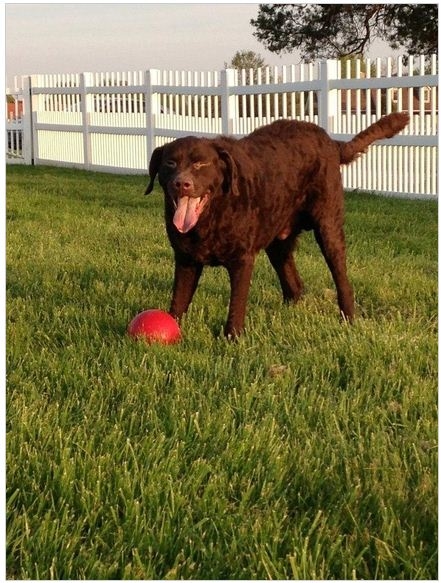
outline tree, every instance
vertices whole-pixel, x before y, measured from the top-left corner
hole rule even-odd
[[[262,56],[250,50],[240,50],[242,51],[237,51],[232,59],[230,64],[225,62],[224,65],[225,68],[231,68],[240,70],[243,69],[254,69],[261,68],[265,66],[265,62]]]
[[[339,58],[343,56],[365,54],[371,43],[376,39],[381,39],[389,43],[392,49],[404,48],[408,53],[436,54],[438,50],[438,4],[299,4],[295,5],[283,4],[260,4],[257,18],[250,21],[255,30],[254,35],[269,51],[279,53],[300,50],[302,58],[308,62],[320,58]]]

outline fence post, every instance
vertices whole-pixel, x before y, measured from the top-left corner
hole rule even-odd
[[[223,69],[221,72],[221,104],[222,126],[222,134],[227,135],[235,133],[236,109],[236,96],[230,94],[230,87],[234,86],[236,79],[236,70],[232,69]]]
[[[335,122],[339,115],[338,107],[337,90],[330,88],[330,80],[337,79],[338,73],[338,60],[325,60],[320,63],[320,78],[321,86],[319,98],[319,109],[318,113],[319,121],[319,125],[329,133],[333,133],[336,132],[336,124]]]
[[[160,112],[160,105],[159,96],[154,87],[159,84],[159,70],[155,69],[151,69],[146,71],[145,72],[145,102],[146,124],[147,157],[149,161],[156,144],[155,141],[156,117]]]
[[[93,96],[87,92],[87,88],[92,85],[92,73],[80,73],[80,85],[81,105],[82,119],[83,141],[83,147],[84,167],[87,171],[92,163],[91,148],[91,142],[89,130],[90,122],[90,113],[92,112],[93,102]]]
[[[29,121],[30,127],[30,138],[32,145],[31,156],[32,154],[32,164],[37,165],[40,157],[39,138],[37,127],[38,119],[38,111],[44,111],[44,95],[38,94],[34,94],[34,88],[41,87],[41,75],[33,75],[29,78],[30,90],[30,107],[29,111],[30,117]]]
[[[31,165],[34,163],[33,142],[33,106],[32,108],[33,101],[31,91],[32,91],[31,82],[31,77],[27,76],[22,79],[22,98],[23,102],[22,121],[22,153],[25,165]]]

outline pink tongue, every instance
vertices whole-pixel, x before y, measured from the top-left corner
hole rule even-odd
[[[186,196],[184,197],[179,197],[176,211],[174,215],[173,222],[176,228],[182,233],[187,233],[190,229],[194,227],[198,220],[198,214],[196,210],[201,198],[190,197]]]

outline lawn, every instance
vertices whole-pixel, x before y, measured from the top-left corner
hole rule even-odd
[[[298,266],[307,287],[304,299],[297,306],[283,306],[275,275],[263,253],[257,261],[249,301],[245,336],[230,343],[222,335],[229,293],[228,278],[223,269],[206,269],[182,328],[184,341],[171,347],[134,342],[124,334],[129,320],[144,308],[168,308],[173,274],[173,257],[165,235],[160,190],[144,198],[145,178],[40,167],[9,167],[7,171],[7,559],[7,577],[18,579],[437,579],[437,204],[348,193],[346,222],[349,274],[355,290],[358,320],[351,326],[340,322],[333,283],[311,233],[304,234],[297,252]]]

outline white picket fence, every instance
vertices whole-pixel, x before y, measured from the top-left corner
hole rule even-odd
[[[10,161],[21,159],[26,163],[69,166],[101,171],[128,173],[147,173],[149,157],[156,146],[184,135],[213,136],[225,133],[239,137],[279,118],[307,120],[319,124],[335,139],[346,140],[389,112],[408,110],[412,121],[401,135],[378,143],[354,163],[342,169],[345,188],[435,198],[438,192],[438,104],[437,93],[438,77],[436,56],[408,57],[406,67],[403,58],[346,63],[342,70],[341,62],[331,60],[310,64],[237,71],[229,69],[211,72],[162,71],[154,70],[123,73],[96,73],[41,75],[22,78],[22,86],[14,91],[24,102],[23,118],[7,124],[7,152]]]

